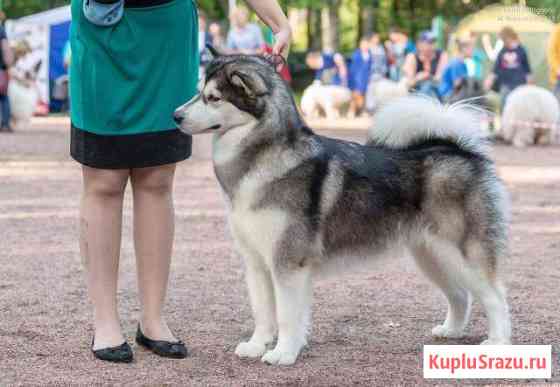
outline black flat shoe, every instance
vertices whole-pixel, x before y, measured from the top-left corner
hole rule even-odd
[[[162,357],[178,359],[182,359],[187,357],[188,353],[187,349],[185,345],[182,341],[172,342],[160,340],[153,340],[145,336],[142,332],[140,326],[138,326],[136,337],[136,342],[140,345],[151,351],[156,354]]]
[[[92,339],[92,352],[97,359],[110,362],[121,363],[129,363],[133,361],[133,354],[132,349],[126,341],[122,344],[118,346],[96,350],[93,350],[93,345],[94,341]]]

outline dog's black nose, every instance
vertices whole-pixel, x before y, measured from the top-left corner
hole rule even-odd
[[[177,112],[175,112],[174,115],[174,120],[177,125],[181,124],[184,119],[184,117],[181,113]]]

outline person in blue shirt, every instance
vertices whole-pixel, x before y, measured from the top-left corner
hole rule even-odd
[[[442,100],[447,100],[452,93],[455,87],[459,85],[464,79],[468,78],[468,69],[466,63],[466,59],[472,57],[473,53],[473,44],[469,41],[466,40],[462,41],[458,41],[458,45],[459,51],[458,55],[449,62],[443,71],[443,73],[439,87],[439,95]]]
[[[320,82],[324,85],[332,85],[348,87],[348,72],[345,59],[340,53],[323,52],[315,51],[309,53],[306,58],[306,63],[311,69],[315,70],[315,80]]]
[[[372,64],[372,55],[370,49],[369,37],[364,37],[360,40],[359,47],[353,53],[349,69],[349,85],[352,92],[352,101],[350,109],[352,115],[359,114],[363,107],[365,98],[364,97],[368,86]]]

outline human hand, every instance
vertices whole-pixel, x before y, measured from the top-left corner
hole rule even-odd
[[[424,71],[417,73],[416,77],[416,81],[423,81],[429,79],[430,75],[428,72]]]
[[[275,38],[275,43],[272,50],[272,55],[281,55],[286,61],[288,56],[292,39],[292,32],[291,27],[287,24],[274,34]]]
[[[484,88],[486,91],[490,91],[492,87],[494,80],[493,78],[489,77],[485,79],[484,84]]]

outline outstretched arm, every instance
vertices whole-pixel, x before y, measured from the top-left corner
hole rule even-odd
[[[249,6],[254,10],[264,23],[270,27],[275,35],[276,40],[273,49],[273,54],[279,54],[287,58],[292,37],[292,32],[287,18],[276,0],[246,0]]]

